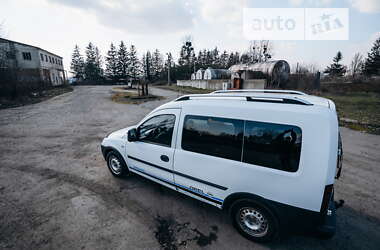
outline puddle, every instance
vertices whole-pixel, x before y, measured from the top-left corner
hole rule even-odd
[[[206,234],[202,232],[196,228],[191,227],[190,222],[179,223],[171,216],[162,217],[158,215],[155,219],[156,223],[156,229],[155,236],[161,247],[166,250],[174,250],[180,247],[186,247],[189,243],[194,242],[199,246],[203,247],[212,244],[212,242],[217,240],[218,226],[214,225],[210,227],[210,231]]]

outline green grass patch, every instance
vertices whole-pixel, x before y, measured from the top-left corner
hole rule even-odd
[[[128,104],[139,104],[150,101],[161,100],[166,98],[163,97],[154,95],[142,96],[138,96],[137,93],[131,92],[116,92],[111,95],[111,100],[117,103]]]
[[[155,86],[155,87],[163,89],[170,90],[178,92],[185,94],[204,94],[208,93],[213,92],[212,90],[204,89],[199,89],[197,88],[173,85],[162,85],[160,86]]]
[[[341,124],[356,130],[365,131],[376,134],[380,134],[380,93],[372,92],[348,92],[350,93],[335,94],[325,93],[321,95],[334,101],[336,105],[339,116],[341,118],[352,119],[358,122],[345,122],[341,120]]]

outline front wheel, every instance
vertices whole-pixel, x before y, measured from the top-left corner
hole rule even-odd
[[[107,160],[107,164],[110,171],[113,175],[117,177],[121,177],[126,175],[128,174],[128,170],[126,165],[124,161],[120,155],[112,151],[108,153],[106,158]]]
[[[274,214],[265,206],[254,201],[248,200],[242,200],[234,203],[231,208],[231,215],[235,228],[245,237],[253,241],[260,242],[267,242],[273,240],[279,236],[279,224],[278,220]]]

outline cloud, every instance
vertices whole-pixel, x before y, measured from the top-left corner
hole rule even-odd
[[[352,7],[360,11],[360,12],[369,13],[375,13],[380,12],[380,1],[378,0],[350,0]]]
[[[333,0],[288,0],[290,4],[290,5],[295,6],[299,6],[303,4],[305,4],[317,6],[326,6],[330,4]]]
[[[209,0],[203,1],[199,0],[199,8],[201,17],[208,22],[213,23],[232,23],[241,22],[242,18],[242,10],[246,5],[244,0],[231,1],[229,0]]]
[[[213,25],[219,25],[220,27],[224,27],[226,34],[232,37],[236,37],[241,36],[242,32],[242,18],[243,8],[248,7],[246,0],[233,0],[235,1],[227,0],[198,0],[197,9],[197,16],[205,23]]]
[[[60,4],[94,14],[100,23],[106,26],[136,34],[149,32],[152,33],[169,33],[178,32],[190,29],[193,24],[193,16],[187,6],[185,1],[181,0],[165,0],[161,1],[149,0],[140,1],[130,0],[116,0],[112,1],[102,0],[47,0],[50,2]]]
[[[303,4],[304,0],[289,0],[290,5],[295,6],[299,6],[299,5]]]

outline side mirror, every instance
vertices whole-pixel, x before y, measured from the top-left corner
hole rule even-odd
[[[137,141],[138,139],[138,132],[136,128],[133,128],[129,130],[128,133],[128,141],[130,142]]]

